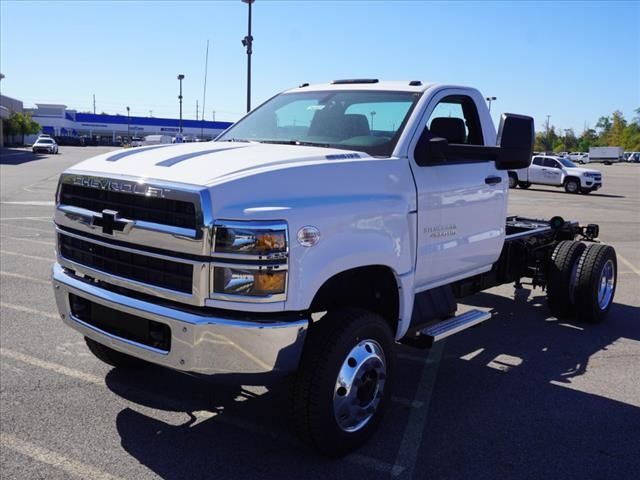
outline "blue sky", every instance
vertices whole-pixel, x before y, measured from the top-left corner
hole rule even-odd
[[[589,1],[558,2],[291,1],[257,0],[253,8],[253,106],[277,92],[305,82],[323,82],[338,78],[371,77],[386,79],[415,79],[475,86],[484,94],[499,97],[491,108],[495,118],[504,111],[533,115],[540,130],[548,114],[555,126],[583,131],[585,124],[593,127],[599,117],[619,108],[630,119],[640,104],[640,2]],[[1,1],[0,71],[7,77],[0,84],[3,94],[23,100],[27,106],[37,103],[63,103],[82,112],[92,110],[92,94],[96,95],[97,112],[124,113],[128,104],[133,115],[178,116],[178,73],[184,73],[184,118],[195,118],[196,98],[202,103],[206,40],[211,40],[205,117],[210,120],[215,109],[217,120],[236,120],[245,110],[246,54],[239,40],[246,34],[247,6],[239,1],[165,1]]]

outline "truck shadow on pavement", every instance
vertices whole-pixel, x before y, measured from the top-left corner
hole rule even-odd
[[[528,290],[518,290],[513,299],[484,292],[465,300],[465,304],[486,308],[495,308],[498,313],[486,324],[447,341],[445,355],[441,363],[427,426],[429,434],[429,448],[422,448],[421,456],[430,470],[431,478],[591,478],[635,478],[640,469],[637,447],[640,443],[640,384],[634,383],[635,392],[618,388],[623,383],[629,386],[628,375],[635,375],[640,382],[640,359],[624,346],[640,340],[640,308],[615,303],[607,320],[597,326],[549,316],[544,295],[534,295]]]
[[[622,195],[611,194],[607,194],[592,192],[587,195],[575,194],[569,194],[563,190],[557,189],[550,190],[552,189],[532,188],[531,187],[526,190],[530,191],[550,193],[571,196],[575,196],[575,198],[586,197],[594,197],[617,198],[626,198],[626,196]]]
[[[431,399],[415,399],[430,405],[426,422],[416,440],[420,447],[415,466],[402,464],[405,469],[413,468],[414,478],[487,478],[632,478],[640,469],[637,447],[640,442],[640,398],[628,402],[633,393],[603,391],[601,366],[593,367],[600,380],[594,387],[589,381],[591,356],[620,356],[619,343],[625,339],[640,341],[640,309],[615,303],[605,324],[589,325],[549,317],[544,295],[532,296],[530,290],[518,290],[513,298],[483,292],[465,300],[465,304],[494,309],[499,312],[489,322],[447,340]],[[323,459],[301,444],[292,434],[289,422],[289,391],[287,382],[272,385],[262,391],[194,378],[152,366],[138,373],[111,370],[105,381],[114,393],[136,404],[119,412],[115,423],[125,451],[164,479],[205,478],[369,478],[390,478],[391,470],[375,469],[363,461]],[[394,464],[410,415],[391,407],[377,435],[359,452],[375,463]],[[421,367],[413,360],[399,360],[397,390],[414,393]],[[610,373],[613,386],[617,375],[639,375],[638,358],[632,356],[615,364]],[[410,350],[416,358],[427,355],[423,350]]]

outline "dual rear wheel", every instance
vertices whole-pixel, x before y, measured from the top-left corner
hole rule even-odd
[[[603,321],[611,307],[615,293],[617,280],[617,263],[615,249],[608,245],[592,243],[588,244],[575,241],[562,241],[556,247],[550,259],[547,278],[547,298],[549,307],[553,314],[559,317],[567,317],[574,316],[578,320],[590,323],[598,323]]]

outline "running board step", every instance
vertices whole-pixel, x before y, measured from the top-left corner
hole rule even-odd
[[[478,310],[472,310],[460,315],[438,323],[424,329],[420,332],[421,336],[429,338],[432,342],[436,342],[461,331],[483,322],[491,318],[491,313]]]

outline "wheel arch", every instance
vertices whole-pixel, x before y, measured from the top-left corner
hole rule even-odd
[[[402,322],[403,312],[407,310],[407,300],[402,298],[402,279],[392,268],[386,265],[378,264],[355,267],[335,274],[326,280],[315,293],[309,309],[313,313],[323,312],[338,308],[354,307],[369,310],[382,316],[388,323],[394,335],[398,332],[399,326]]]

